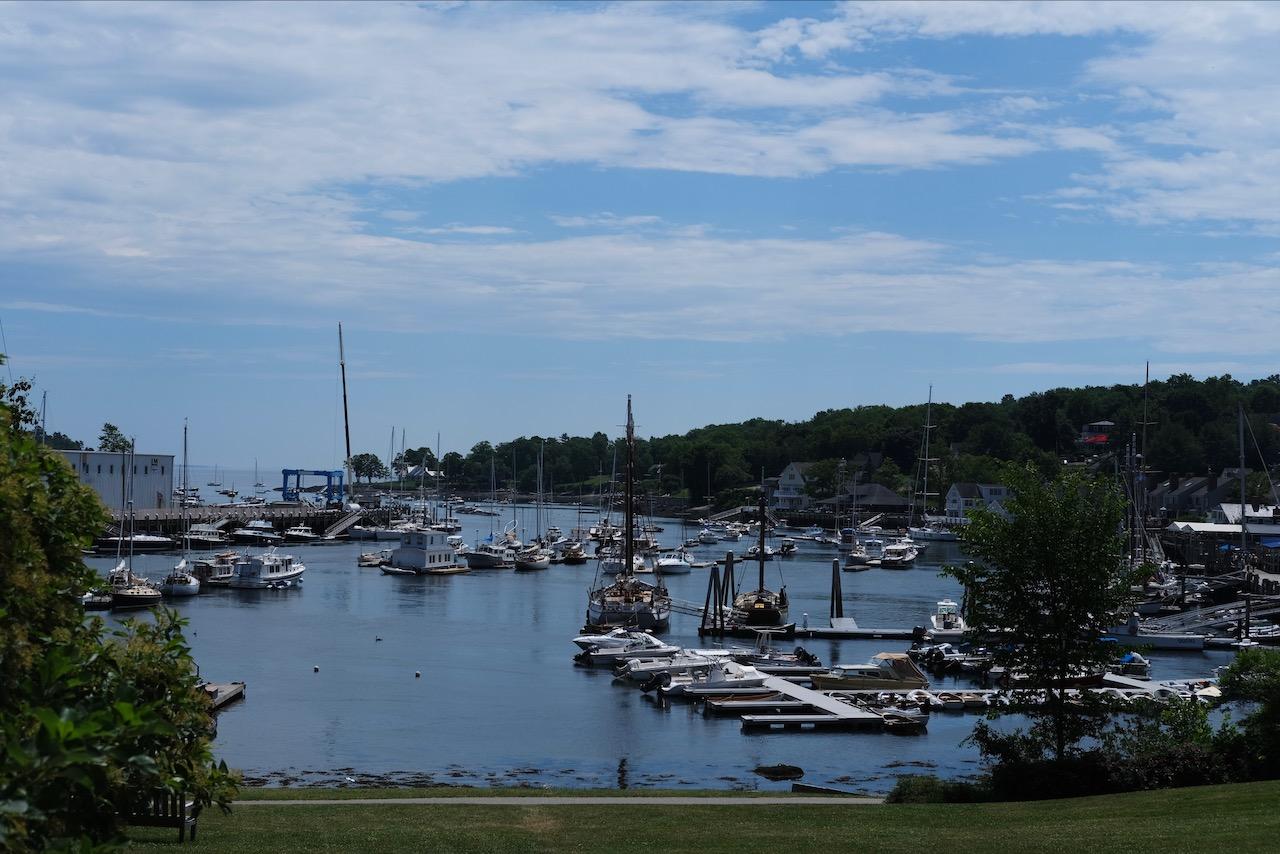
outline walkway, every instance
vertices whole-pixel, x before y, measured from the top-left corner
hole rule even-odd
[[[763,796],[759,797],[729,796],[694,797],[690,796],[582,796],[527,796],[380,798],[274,800],[236,800],[233,807],[275,806],[412,805],[525,806],[642,806],[741,806],[782,805],[822,805],[861,806],[882,804],[884,799],[876,798],[832,795],[834,796]]]

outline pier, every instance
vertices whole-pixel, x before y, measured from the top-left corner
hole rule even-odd
[[[882,726],[885,719],[880,715],[842,701],[831,695],[804,687],[780,677],[769,677],[764,683],[765,688],[780,696],[788,698],[783,709],[796,709],[803,707],[814,709],[813,713],[745,714],[741,716],[743,730],[782,728],[787,729],[858,729]]]

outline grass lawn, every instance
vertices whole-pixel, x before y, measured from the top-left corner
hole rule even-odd
[[[445,805],[253,806],[226,816],[208,811],[201,819],[197,849],[213,852],[328,852],[365,851],[524,852],[695,851],[699,853],[773,851],[783,853],[852,851],[920,853],[924,849],[988,852],[1087,852],[1274,851],[1280,826],[1280,783],[1272,782],[1019,804],[916,806],[656,806],[629,804],[614,806],[491,806]],[[176,831],[140,828],[132,831],[133,851],[176,851]],[[316,790],[285,790],[280,796],[298,797]],[[405,789],[383,796],[411,796]],[[443,794],[436,790],[412,790],[419,794]],[[335,795],[333,789],[314,796]]]

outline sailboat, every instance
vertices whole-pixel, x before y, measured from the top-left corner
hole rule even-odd
[[[222,486],[222,482],[218,472],[218,467],[215,463],[213,476],[211,481],[207,483],[208,486],[217,487]]]
[[[936,458],[930,458],[929,454],[931,430],[935,427],[931,424],[932,385],[930,385],[926,411],[926,419],[922,441],[922,453],[919,459],[918,479],[921,483],[921,490],[912,497],[910,517],[908,523],[908,533],[911,539],[919,541],[953,541],[957,539],[955,532],[935,527],[929,524],[927,515],[929,498],[937,493],[928,492],[930,463],[936,462]],[[920,500],[920,508],[921,526],[914,526],[914,521],[917,496]]]
[[[514,562],[516,571],[531,571],[548,569],[551,565],[552,551],[544,546],[543,527],[543,496],[542,485],[543,463],[543,448],[540,448],[537,463],[537,491],[535,509],[535,540],[515,555]]]
[[[111,586],[111,607],[118,610],[148,608],[159,604],[162,598],[160,590],[145,579],[134,575],[132,571],[133,545],[135,537],[134,488],[134,478],[131,470],[135,469],[133,446],[131,441],[126,471],[129,471],[127,503],[130,533],[127,560],[123,558],[110,575]],[[117,543],[117,556],[119,557],[120,543]]]
[[[186,552],[190,541],[185,532],[181,538],[182,558],[172,571],[161,581],[160,590],[162,594],[170,596],[189,596],[199,594],[200,583],[188,568]],[[186,494],[188,486],[188,424],[184,418],[183,465],[183,493]],[[187,504],[184,500],[181,507],[182,515],[182,528],[186,533],[188,517]]]
[[[765,541],[767,528],[764,496],[762,491],[759,503],[760,522],[757,555],[759,571],[757,589],[741,593],[735,596],[733,606],[735,610],[745,614],[746,625],[755,626],[781,626],[787,622],[788,610],[788,600],[785,585],[777,592],[765,588],[765,565],[768,558]]]
[[[671,611],[671,599],[657,571],[652,583],[639,580],[635,575],[634,532],[634,506],[635,432],[630,397],[628,394],[626,430],[626,462],[624,486],[624,525],[621,566],[611,582],[605,583],[601,571],[607,565],[617,565],[616,557],[602,557],[597,569],[595,585],[588,593],[587,625],[594,628],[607,629],[624,626],[645,630],[663,629],[668,625]]]

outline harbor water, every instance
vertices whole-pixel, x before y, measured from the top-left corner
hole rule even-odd
[[[928,773],[957,778],[978,771],[977,750],[962,743],[977,720],[973,714],[933,713],[925,736],[905,737],[876,732],[743,733],[736,718],[705,717],[692,703],[664,703],[629,684],[614,683],[611,672],[574,666],[572,638],[580,632],[596,562],[529,573],[498,570],[439,577],[393,577],[356,565],[358,553],[394,542],[281,546],[307,564],[305,584],[285,590],[219,590],[171,603],[189,622],[187,635],[203,678],[213,682],[245,681],[247,697],[219,714],[215,751],[251,783],[341,785],[370,783],[765,789],[787,788],[752,773],[756,766],[786,763],[804,768],[804,783],[886,792],[901,773]],[[939,574],[939,564],[961,560],[956,543],[934,543],[912,569],[842,573],[845,613],[866,627],[903,628],[926,624],[939,599],[960,597],[959,585]],[[797,555],[769,562],[766,579],[772,589],[785,583],[796,624],[827,625],[833,547],[802,541]],[[1231,658],[1227,652],[1151,653],[1157,679],[1201,677]],[[801,641],[827,663],[862,663],[880,651],[903,651],[908,641]],[[703,603],[708,569],[665,579],[674,597]],[[697,618],[676,614],[664,639],[685,646],[711,645],[697,637]],[[176,555],[135,556],[134,572],[158,580],[175,564]],[[467,543],[489,535],[490,517],[461,516]],[[700,560],[746,551],[749,539],[696,549]],[[577,524],[577,508],[558,506],[550,509],[551,521],[567,532]],[[681,541],[680,522],[658,519],[664,545]],[[755,563],[744,563],[738,573],[754,583]],[[90,558],[104,575],[115,558]],[[521,524],[532,528],[532,510],[520,508]]]

